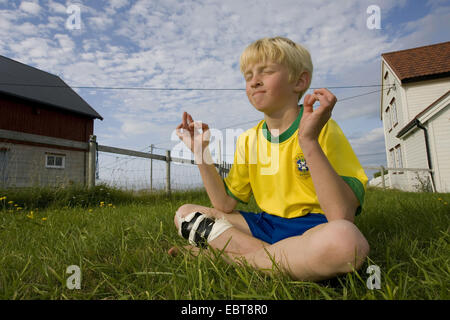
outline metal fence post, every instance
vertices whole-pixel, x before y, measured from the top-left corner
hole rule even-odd
[[[153,179],[152,180],[153,172],[152,168],[153,166],[153,159],[150,159],[150,192],[153,192],[153,187],[152,183]],[[154,144],[151,144],[151,154],[153,154],[153,150]]]
[[[384,167],[382,166],[380,166],[381,171],[379,172],[381,172],[382,188],[385,189],[385,184],[384,171]]]
[[[89,189],[95,186],[96,158],[97,145],[96,140],[96,136],[94,135],[90,135],[89,141],[89,145],[88,166],[88,187]]]
[[[171,162],[170,155],[170,150],[166,150],[166,192],[170,194],[171,193],[170,178],[170,160]]]

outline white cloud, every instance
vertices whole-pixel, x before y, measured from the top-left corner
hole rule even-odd
[[[55,37],[58,40],[59,46],[62,50],[64,52],[69,52],[74,50],[75,44],[71,38],[68,35],[64,34],[55,34],[54,38]]]
[[[102,16],[97,16],[89,18],[89,21],[91,25],[92,25],[94,29],[99,29],[97,30],[103,31],[110,27],[114,24],[114,19],[105,15],[100,15]]]
[[[104,8],[97,2],[90,2],[91,6],[81,5],[82,30],[78,33],[67,31],[64,26],[66,5],[52,0],[48,4],[48,15],[45,20],[40,16],[39,24],[27,15],[32,12],[42,14],[40,7],[31,1],[22,1],[19,11],[11,5],[9,9],[0,11],[0,53],[61,75],[68,84],[127,87],[192,88],[244,88],[244,82],[236,64],[242,51],[251,41],[264,36],[283,35],[303,44],[311,51],[315,68],[312,86],[379,84],[380,53],[417,45],[448,29],[448,11],[436,6],[425,18],[396,26],[398,31],[382,30],[378,32],[366,28],[366,8],[374,1],[331,1],[325,2],[292,0],[268,1],[249,0],[209,1],[134,1],[116,0],[104,2]],[[261,119],[262,115],[250,105],[243,91],[172,91],[98,90],[95,94],[85,90],[78,91],[106,120],[96,123],[96,131],[124,138],[123,143],[144,144],[143,136],[160,141],[170,141],[170,134],[180,119],[182,111],[189,111],[196,119],[205,121],[213,128],[227,127],[247,121]],[[336,120],[347,124],[354,120],[379,122],[379,93],[357,98],[339,102],[332,115]],[[351,136],[360,129],[359,139],[352,139],[358,149],[364,151],[365,145],[377,142],[382,150],[384,141],[377,131],[359,123],[351,126]],[[404,6],[406,1],[377,0],[383,15],[387,16],[392,8]],[[378,89],[332,89],[340,99]],[[250,123],[239,126],[245,129],[254,124]],[[116,128],[114,133],[103,128]],[[144,141],[149,144],[157,141]]]
[[[109,0],[109,5],[110,3],[111,8],[115,9],[119,9],[129,4],[129,1],[127,0]]]
[[[60,3],[53,1],[49,1],[48,3],[48,7],[50,11],[50,12],[65,15],[67,14],[67,7],[63,5]]]
[[[367,132],[363,132],[359,137],[351,138],[350,136],[349,141],[355,151],[356,154],[375,154],[382,153],[378,158],[383,158],[385,151],[385,144],[384,131],[383,127],[378,127]]]
[[[15,43],[10,45],[11,50],[20,56],[24,56],[25,55],[30,58],[34,58],[45,57],[49,50],[50,45],[48,40],[43,38],[34,37],[28,38],[20,42]],[[25,61],[28,59],[24,59]]]
[[[37,3],[25,1],[22,1],[19,8],[20,9],[25,12],[34,15],[38,15],[41,11],[41,7]]]

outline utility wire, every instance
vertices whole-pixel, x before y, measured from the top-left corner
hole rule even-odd
[[[245,91],[245,88],[171,88],[149,87],[123,87],[101,86],[76,86],[54,85],[39,84],[19,83],[0,83],[0,85],[5,86],[33,87],[48,88],[70,88],[81,89],[104,90],[131,90],[154,91]],[[357,88],[376,87],[389,86],[391,85],[376,84],[371,85],[360,85],[338,86],[326,86],[324,88],[336,89],[348,89]],[[311,87],[308,89],[318,89],[323,87]]]
[[[340,99],[338,99],[338,103],[339,102],[352,99],[363,96],[375,93],[380,92],[388,89],[392,87],[388,87],[388,88],[381,89],[353,96],[347,97]],[[248,121],[231,125],[231,126],[226,127],[218,128],[218,130],[222,130],[235,127],[238,126],[250,123],[254,123],[258,121],[260,121],[263,119],[254,119],[249,121]],[[154,145],[154,146],[163,144],[171,142],[174,142],[171,140],[166,140],[164,141],[159,142],[155,144]]]
[[[343,101],[367,95],[382,91],[390,88],[393,86],[386,88],[373,91],[353,96],[343,98],[338,100],[339,101]],[[220,128],[217,130],[222,130],[234,127],[245,124],[252,123],[257,122],[255,121],[259,121],[262,119],[255,119],[246,122],[235,124],[231,126]],[[124,158],[119,160],[114,164],[117,168],[118,164],[123,165],[133,160],[135,160],[135,158],[130,158],[128,159]],[[156,147],[156,145],[160,145],[166,143],[172,142],[176,142],[177,141],[170,140],[166,140],[157,143],[153,145],[153,148],[156,149],[165,150],[164,148]],[[148,146],[138,151],[143,152],[145,152],[152,147]]]

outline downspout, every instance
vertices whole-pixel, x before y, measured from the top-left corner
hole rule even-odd
[[[432,166],[430,150],[429,143],[428,132],[427,130],[420,121],[416,118],[415,123],[416,124],[418,128],[422,129],[424,132],[425,143],[426,149],[427,158],[428,164],[428,168],[431,170],[433,169]],[[434,172],[432,171],[430,171],[430,174],[433,191],[435,190],[434,176]]]

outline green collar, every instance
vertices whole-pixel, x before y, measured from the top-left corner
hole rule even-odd
[[[299,125],[303,112],[303,104],[302,104],[298,107],[300,107],[300,111],[298,116],[296,119],[287,130],[280,135],[273,140],[275,141],[271,141],[272,139],[270,131],[268,130],[266,122],[264,121],[262,129],[263,129],[263,134],[266,139],[270,142],[277,143],[281,143],[289,139],[295,132],[298,129]]]

